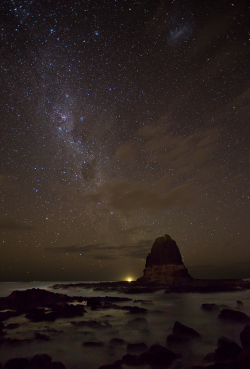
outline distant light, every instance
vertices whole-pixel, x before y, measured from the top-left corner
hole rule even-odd
[[[133,280],[129,278],[129,279],[126,280],[129,282],[131,282]]]

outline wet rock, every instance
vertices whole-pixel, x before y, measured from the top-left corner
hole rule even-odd
[[[83,346],[90,347],[97,347],[104,346],[104,342],[100,341],[87,341],[83,343]]]
[[[65,331],[54,329],[55,328],[51,328],[47,326],[45,326],[44,331],[51,333],[62,333]]]
[[[236,361],[242,351],[242,349],[238,344],[231,340],[224,337],[221,337],[218,341],[217,343],[218,347],[215,351],[214,354],[214,358],[215,362],[225,362]]]
[[[150,330],[145,328],[141,330],[141,334],[145,335],[146,336],[150,336],[151,334]]]
[[[250,367],[250,347],[247,347],[249,348],[244,349],[239,356],[238,359],[239,368],[242,369],[249,369]]]
[[[201,339],[201,335],[196,331],[192,328],[188,327],[177,321],[175,323],[172,331],[174,335],[176,335],[184,337],[190,339]]]
[[[28,359],[26,358],[14,358],[9,360],[8,360],[5,364],[3,369],[29,369],[30,367],[30,363]]]
[[[191,339],[187,337],[182,336],[174,334],[171,334],[167,336],[166,342],[168,346],[183,345],[187,344],[191,342]]]
[[[208,304],[209,303],[206,303],[202,304],[201,308],[206,311],[213,311],[220,310],[220,306],[214,303]]]
[[[45,341],[49,341],[50,339],[50,337],[48,335],[39,333],[40,332],[36,332],[35,335],[35,339],[38,340]]]
[[[75,321],[69,322],[76,327],[83,327],[94,328],[103,329],[108,328],[112,328],[112,326],[109,322],[105,320],[106,321],[97,321],[87,320],[89,321],[85,321],[73,322]]]
[[[36,354],[30,361],[26,358],[15,358],[10,360],[6,362],[3,369],[66,369],[63,363],[61,362],[52,362],[52,358],[47,354]]]
[[[218,317],[221,319],[228,320],[233,322],[237,322],[246,323],[250,322],[250,317],[246,315],[246,314],[242,312],[229,309],[223,309],[220,313]]]
[[[128,343],[124,340],[120,338],[114,338],[110,340],[109,343],[110,345],[117,346],[121,346],[126,344]]]
[[[39,368],[40,369],[50,369],[52,360],[51,356],[47,354],[36,354],[31,360],[31,364],[35,367]]]
[[[141,342],[142,343],[131,343],[127,345],[127,352],[130,353],[140,353],[145,352],[148,348],[148,347],[145,343]]]
[[[243,330],[240,334],[240,339],[242,346],[244,349],[250,347],[250,325],[246,325]]]

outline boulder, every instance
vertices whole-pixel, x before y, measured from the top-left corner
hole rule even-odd
[[[3,369],[29,369],[30,365],[30,363],[28,359],[26,358],[14,358],[9,360],[5,363],[5,364]]]
[[[190,338],[182,336],[180,336],[175,334],[171,334],[167,336],[166,343],[168,346],[183,345],[187,344],[191,342]]]
[[[173,331],[173,335],[175,335],[183,337],[190,339],[201,339],[201,335],[196,331],[192,328],[188,327],[177,321],[176,321],[173,328],[172,333]]]
[[[35,339],[43,341],[49,341],[50,339],[50,337],[48,335],[37,332],[35,334]]]
[[[206,303],[202,304],[201,308],[206,311],[213,311],[220,310],[220,306],[214,303],[208,304],[210,303]]]
[[[126,344],[128,343],[124,340],[120,338],[114,338],[110,340],[109,343],[110,345],[117,346],[121,346]]]
[[[175,242],[168,234],[163,237],[157,238],[154,243],[152,248],[146,259],[146,263],[143,276],[136,281],[142,283],[156,282],[159,283],[171,283],[177,281],[189,281],[192,279],[184,265],[181,256],[179,249]]]
[[[243,330],[240,334],[240,339],[243,349],[249,348],[250,346],[250,325],[246,325]]]
[[[104,346],[104,343],[101,341],[96,341],[98,342],[94,341],[87,341],[83,343],[83,346],[92,347],[97,347]]]
[[[224,337],[221,337],[218,341],[217,343],[218,347],[215,351],[214,354],[214,358],[215,362],[223,362],[227,363],[229,362],[236,361],[241,353],[242,349],[238,344],[231,340]]]
[[[242,312],[229,309],[223,309],[220,313],[218,317],[221,319],[233,321],[231,322],[237,322],[246,323],[250,322],[250,317],[246,315],[246,314]]]
[[[31,360],[31,364],[35,367],[41,369],[39,368],[45,369],[49,369],[51,368],[51,364],[52,360],[51,356],[47,354],[36,354]]]

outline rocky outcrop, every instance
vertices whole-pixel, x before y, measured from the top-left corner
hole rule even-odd
[[[192,279],[184,265],[179,249],[175,242],[168,234],[163,237],[157,238],[154,243],[152,248],[146,259],[146,263],[143,277],[139,278],[136,282],[145,283],[151,282],[164,283],[169,283],[190,281]]]

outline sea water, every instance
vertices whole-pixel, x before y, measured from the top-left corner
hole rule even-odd
[[[130,343],[144,342],[149,346],[157,342],[165,347],[167,335],[171,333],[174,323],[178,321],[198,331],[202,337],[202,341],[183,348],[174,348],[173,351],[184,354],[181,360],[186,366],[204,364],[203,358],[206,354],[215,350],[218,338],[222,336],[229,338],[240,344],[239,336],[245,324],[237,323],[233,324],[229,322],[223,321],[218,318],[219,311],[207,312],[201,309],[202,303],[214,303],[227,306],[233,309],[238,309],[237,300],[241,300],[244,304],[239,309],[250,316],[250,291],[243,291],[219,293],[176,293],[164,294],[164,290],[153,293],[133,294],[124,294],[114,291],[108,292],[82,288],[58,289],[54,290],[50,287],[55,284],[66,284],[75,282],[31,282],[27,283],[11,282],[0,283],[0,296],[7,296],[14,290],[25,290],[29,288],[40,288],[59,293],[64,293],[71,296],[100,297],[108,296],[129,297],[132,301],[117,304],[121,305],[132,305],[147,308],[149,313],[140,316],[147,319],[149,333],[143,333],[139,330],[128,328],[127,323],[139,315],[129,314],[123,310],[109,309],[93,311],[87,307],[87,313],[82,317],[66,319],[59,319],[52,323],[44,322],[34,323],[29,321],[23,316],[8,319],[5,323],[20,323],[20,328],[8,330],[8,336],[21,339],[34,337],[35,332],[49,335],[51,341],[42,341],[34,340],[30,343],[22,343],[15,345],[4,344],[0,346],[0,361],[3,365],[8,359],[16,357],[25,357],[29,358],[39,353],[46,353],[52,356],[53,361],[62,361],[68,369],[95,369],[104,364],[110,364],[119,359],[127,353],[126,346],[113,348],[108,342],[113,338],[121,338]],[[108,321],[112,327],[103,329],[80,327],[75,327],[71,321],[87,320]],[[84,341],[104,341],[104,347],[83,347]],[[132,302],[136,299],[153,301],[146,304],[139,302]],[[175,362],[172,367],[178,368]]]

